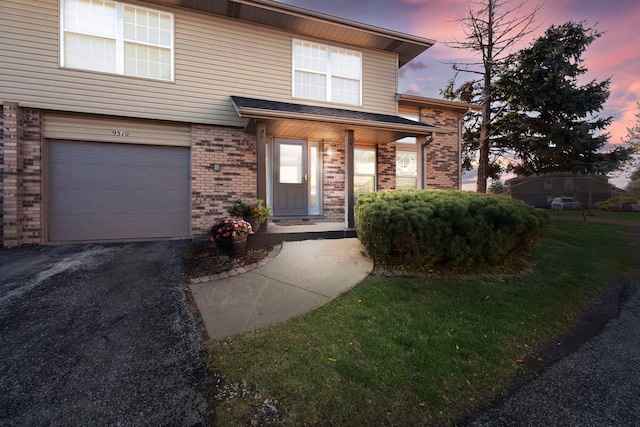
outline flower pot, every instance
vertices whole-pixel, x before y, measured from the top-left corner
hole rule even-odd
[[[230,241],[216,240],[215,243],[216,246],[221,253],[230,257],[238,257],[242,256],[245,252],[247,244],[247,237],[246,235]]]
[[[245,220],[251,224],[253,232],[255,233],[260,232],[265,232],[266,230],[266,221],[260,222],[257,219],[253,217],[246,217]]]

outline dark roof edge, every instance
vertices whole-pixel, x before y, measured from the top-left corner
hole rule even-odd
[[[307,120],[326,122],[331,123],[350,124],[356,126],[376,127],[392,130],[403,130],[421,134],[444,133],[446,130],[436,126],[418,122],[398,116],[335,108],[314,106],[236,96],[230,96],[236,111],[240,117],[257,118],[273,118]]]
[[[479,104],[468,103],[449,100],[425,97],[408,94],[397,94],[396,97],[397,102],[401,104],[419,106],[432,106],[468,112],[472,111],[481,111],[484,107]]]

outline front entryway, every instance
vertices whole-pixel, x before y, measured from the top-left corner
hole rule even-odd
[[[302,216],[307,215],[308,195],[308,165],[307,142],[304,140],[282,139],[275,139],[274,144],[274,166],[273,173],[274,209],[278,216]]]
[[[321,150],[322,142],[318,141],[280,138],[274,138],[272,151],[268,158],[270,167],[269,178],[269,203],[273,206],[276,217],[288,217],[317,216],[322,214],[322,154]]]

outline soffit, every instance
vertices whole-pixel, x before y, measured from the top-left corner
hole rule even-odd
[[[342,141],[346,130],[353,130],[356,142],[378,144],[383,144],[409,136],[426,136],[436,132],[441,133],[445,131],[441,128],[424,123],[420,123],[397,116],[370,113],[358,111],[281,102],[233,96],[231,100],[240,117],[248,119],[246,131],[251,132],[256,121],[261,120],[266,121],[268,134],[280,137],[284,137],[333,141]]]
[[[434,40],[419,37],[377,27],[269,0],[156,0],[157,3],[164,3],[250,22],[282,29],[301,35],[319,38],[365,48],[377,49],[392,52],[398,54],[400,67],[412,60],[434,44]]]

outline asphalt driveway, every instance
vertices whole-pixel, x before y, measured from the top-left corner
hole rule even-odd
[[[512,394],[492,407],[476,414],[460,424],[477,427],[572,426],[640,426],[640,317],[640,229],[636,222],[630,230],[628,238],[631,257],[628,279],[612,279],[610,290],[619,289],[625,293],[612,292],[601,301],[594,304],[579,327],[567,336],[559,339],[555,352],[563,353],[569,348],[570,352]]]
[[[202,424],[205,407],[204,390],[204,371],[198,355],[200,338],[184,300],[182,269],[181,263],[186,241],[56,246],[37,246],[0,250],[0,415],[0,426],[58,426],[81,425],[104,426],[190,426]]]

